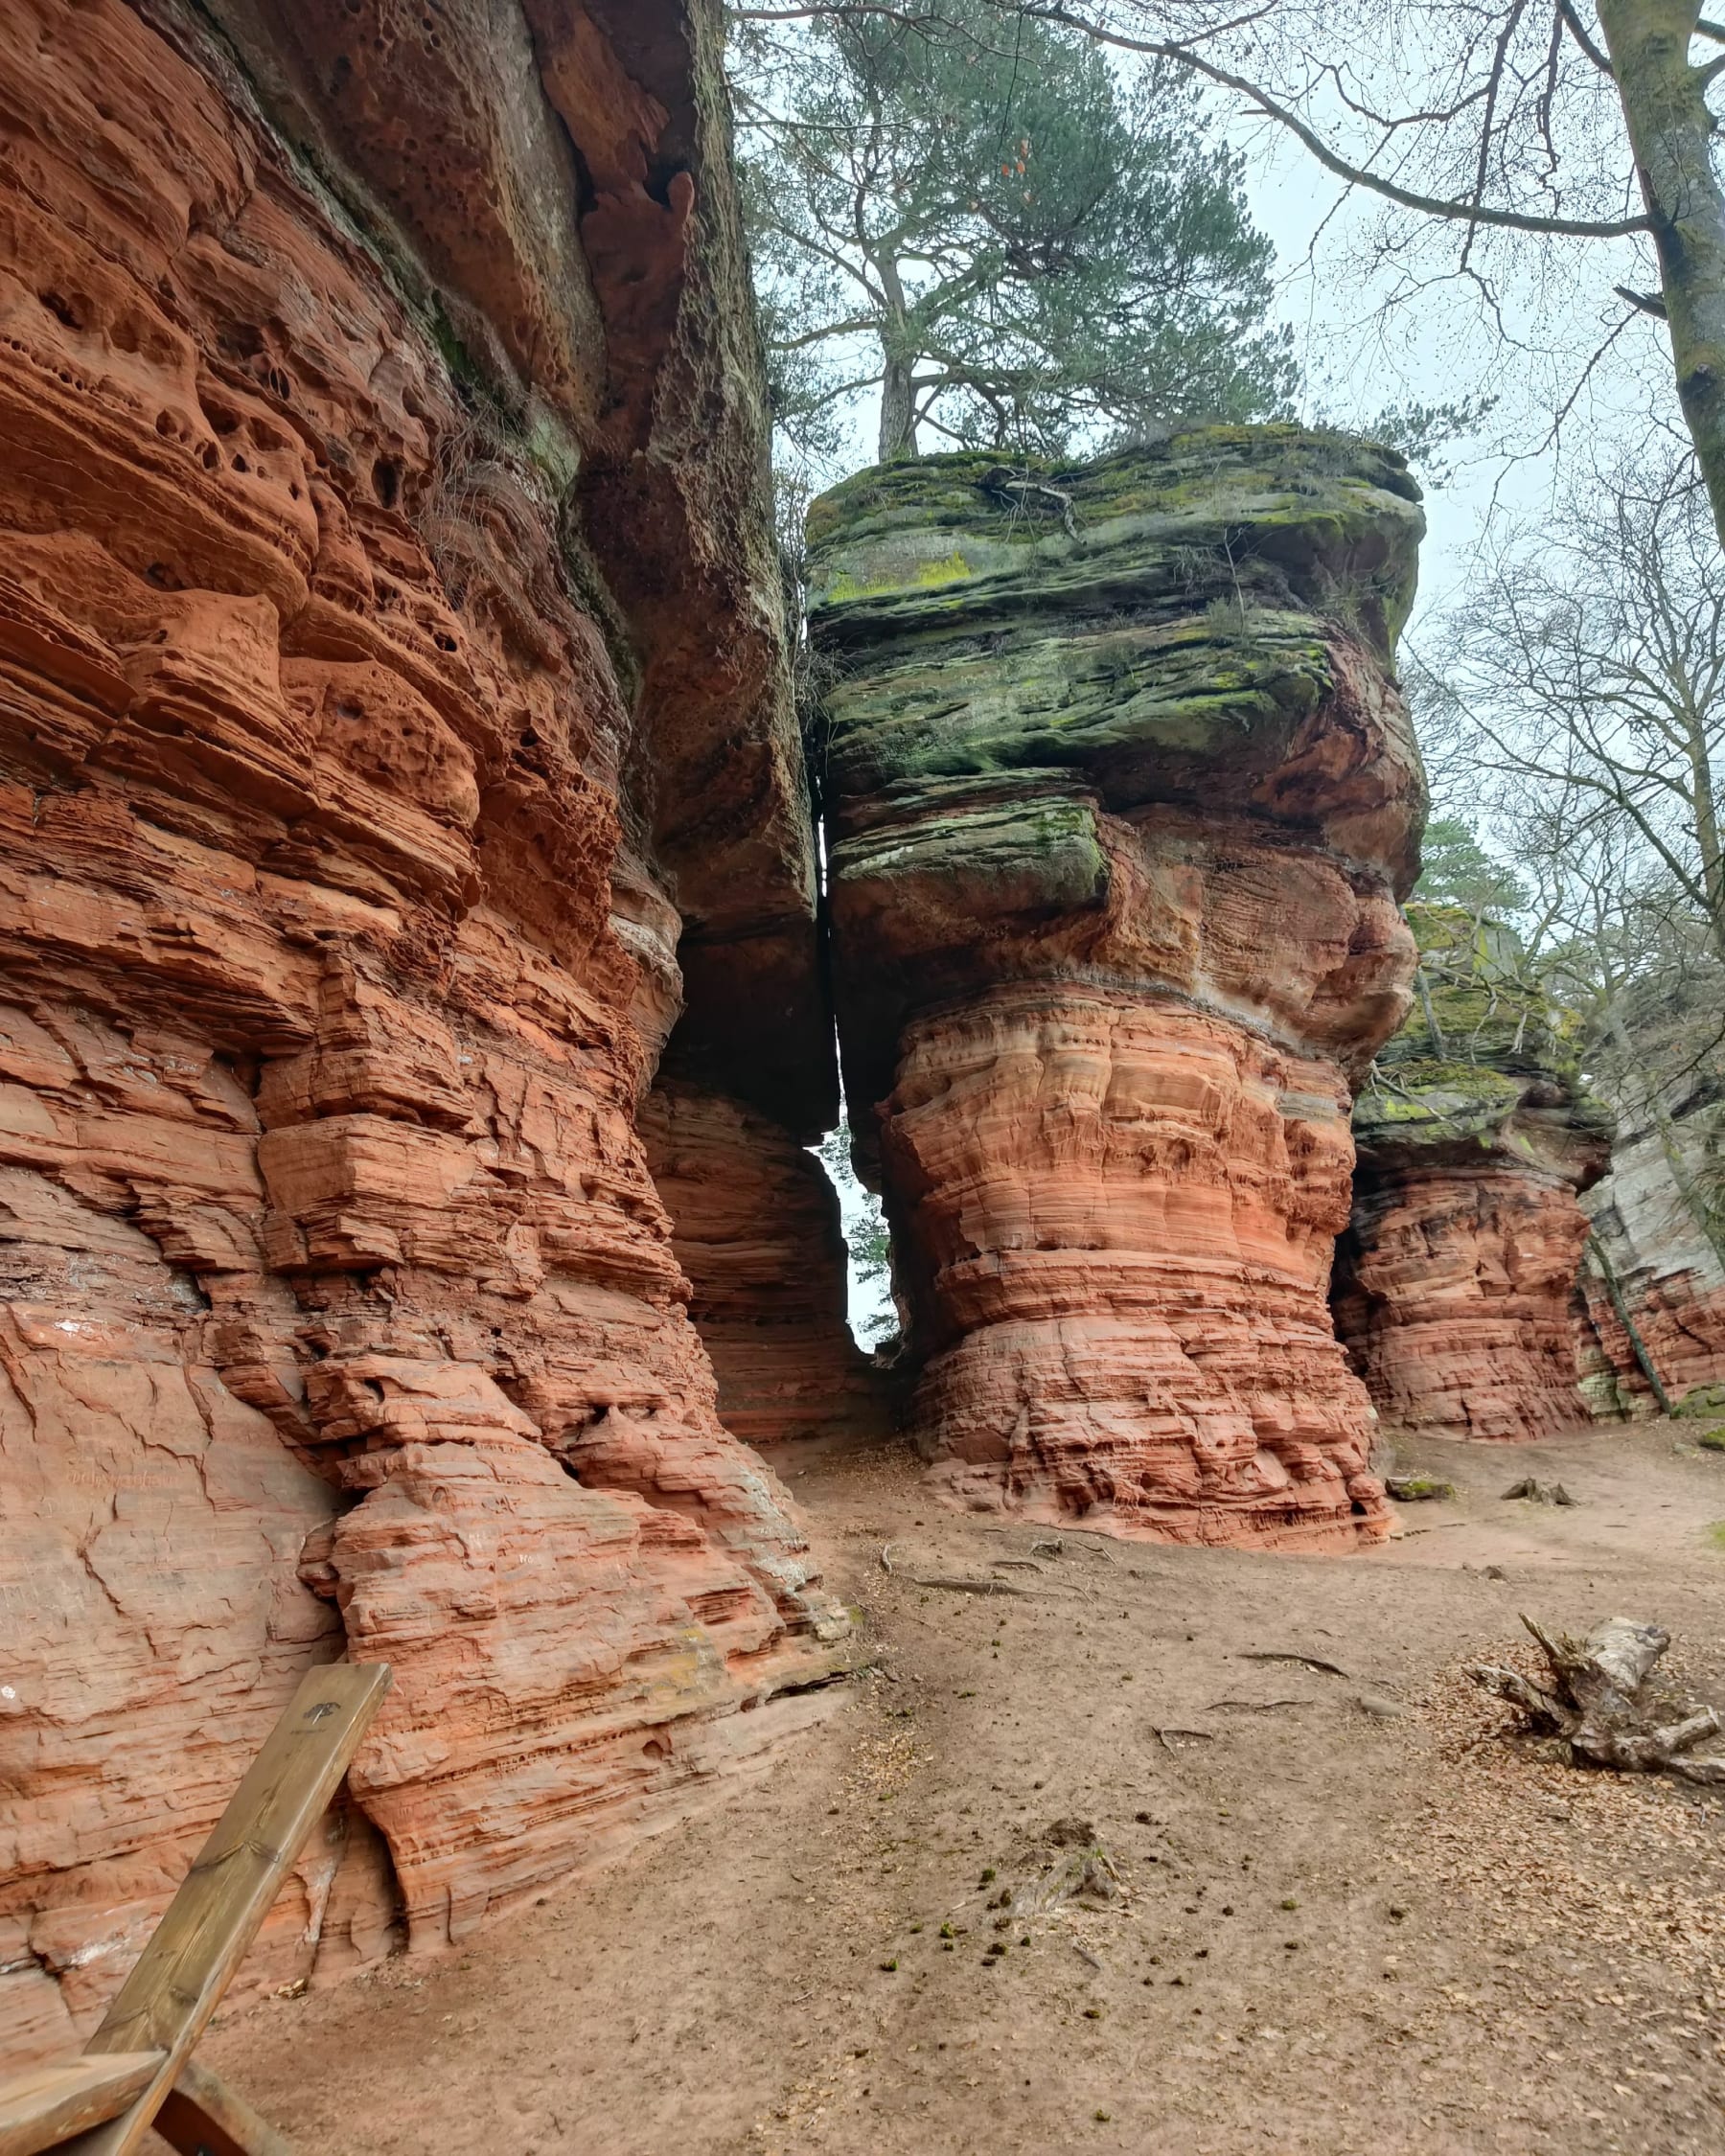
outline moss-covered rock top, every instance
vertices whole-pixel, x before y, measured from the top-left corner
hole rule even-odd
[[[858,474],[813,503],[807,518],[809,611],[830,642],[850,643],[983,613],[1052,607],[1069,609],[1175,600],[1197,611],[1209,600],[1232,601],[1238,609],[1301,608],[1346,616],[1387,654],[1414,599],[1416,547],[1423,531],[1419,491],[1398,452],[1350,436],[1283,424],[1195,426],[1081,464],[967,451],[884,466]]]
[[[1506,924],[1462,906],[1414,903],[1404,909],[1420,952],[1415,999],[1405,1024],[1379,1055],[1379,1065],[1391,1068],[1434,1063],[1571,1082],[1578,1075],[1579,1036],[1577,1020],[1551,999],[1530,968],[1520,940]]]
[[[1548,997],[1530,968],[1520,940],[1507,925],[1458,906],[1412,905],[1405,911],[1420,952],[1414,1002],[1404,1025],[1380,1051],[1354,1109],[1354,1133],[1364,1159],[1426,1149],[1464,1158],[1481,1149],[1590,1181],[1601,1169],[1614,1126],[1611,1112],[1580,1084],[1578,1021]]]
[[[964,452],[882,467],[855,477],[814,503],[808,517],[810,636],[823,679],[822,788],[842,837],[877,804],[965,779],[993,789],[1067,773],[1116,813],[1162,801],[1272,815],[1324,828],[1340,852],[1403,875],[1424,802],[1416,751],[1398,698],[1383,679],[1384,658],[1413,594],[1422,514],[1402,459],[1378,446],[1295,427],[1197,426],[1083,464]],[[1333,712],[1333,742],[1318,750],[1311,729]]]

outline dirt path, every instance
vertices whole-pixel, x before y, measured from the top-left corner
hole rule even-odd
[[[1220,2156],[1240,2152],[1707,2151],[1725,2146],[1725,1799],[1572,1771],[1486,1737],[1505,1714],[1456,1673],[1463,1662],[1514,1644],[1519,1608],[1571,1630],[1620,1610],[1668,1624],[1694,1688],[1725,1705],[1725,1549],[1708,1531],[1725,1513],[1725,1458],[1677,1453],[1668,1427],[1507,1451],[1423,1445],[1417,1461],[1458,1479],[1460,1502],[1403,1506],[1408,1537],[1369,1560],[1301,1560],[1063,1537],[942,1513],[896,1454],[811,1469],[795,1485],[827,1549],[830,1578],[860,1609],[875,1672],[847,1688],[831,1720],[703,1818],[441,1961],[402,1963],[304,1999],[255,2006],[216,2033],[210,2057],[311,2156],[458,2150],[499,2156],[1028,2156],[1073,2149]],[[1046,1881],[1100,1845],[1118,1877],[1117,1900],[1025,1914]],[[1567,1484],[1575,1509],[1502,1502],[1500,1491],[1524,1473]],[[1000,1582],[998,1595],[913,1584],[933,1575]]]

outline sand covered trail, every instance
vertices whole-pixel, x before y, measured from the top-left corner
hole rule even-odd
[[[1725,1457],[1689,1451],[1677,1425],[1519,1447],[1418,1445],[1401,1460],[1455,1478],[1459,1500],[1400,1506],[1406,1536],[1364,1559],[1305,1559],[1139,1545],[990,1523],[938,1509],[897,1452],[812,1466],[795,1479],[837,1588],[861,1613],[862,1675],[833,1692],[831,1715],[692,1823],[440,1960],[394,1961],[358,1980],[237,2012],[207,2044],[209,2058],[311,2156],[393,2156],[457,2149],[507,2156],[1042,2156],[1056,2150],[1224,2156],[1238,2152],[1716,2151],[1725,2144],[1725,1797],[1572,1771],[1498,1737],[1507,1713],[1459,1675],[1468,1660],[1516,1649],[1518,1609],[1576,1631],[1620,1610],[1669,1627],[1675,1676],[1725,1705]],[[1566,1484],[1573,1509],[1502,1500],[1524,1474]],[[1091,1894],[1051,1900],[1090,1864]],[[929,1580],[999,1583],[988,1595]]]

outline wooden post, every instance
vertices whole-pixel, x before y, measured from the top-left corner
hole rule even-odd
[[[310,1831],[331,1800],[391,1681],[387,1664],[332,1663],[310,1670],[226,1809],[85,2051],[87,2054],[157,2052],[161,2061],[144,2093],[122,2113],[63,2145],[77,2156],[133,2156],[184,2073],[192,2052]],[[216,2106],[204,2103],[197,2076],[189,2077],[188,2102],[213,2125],[226,2131]],[[221,2140],[207,2140],[212,2156],[226,2156]],[[227,2150],[254,2146],[229,2137]],[[223,2099],[239,2103],[215,2082]]]
[[[162,2104],[153,2122],[154,2131],[184,2156],[294,2156],[289,2145],[214,2073],[189,2057],[183,2064],[174,2086]]]

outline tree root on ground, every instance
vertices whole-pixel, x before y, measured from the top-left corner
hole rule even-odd
[[[1608,1618],[1580,1641],[1564,1635],[1550,1636],[1524,1614],[1520,1619],[1545,1654],[1550,1675],[1542,1682],[1499,1665],[1474,1665],[1468,1673],[1489,1691],[1522,1709],[1533,1732],[1556,1734],[1566,1741],[1572,1761],[1634,1773],[1668,1773],[1696,1783],[1725,1786],[1725,1759],[1687,1757],[1695,1746],[1725,1729],[1720,1710],[1690,1701],[1669,1720],[1670,1706],[1644,1696],[1656,1666],[1671,1642],[1663,1627],[1622,1617]]]

